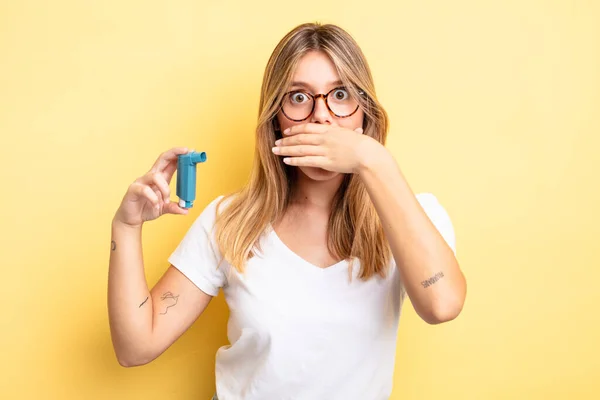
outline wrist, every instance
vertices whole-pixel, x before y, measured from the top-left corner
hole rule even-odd
[[[356,172],[360,175],[373,171],[379,168],[383,165],[388,164],[393,160],[393,158],[387,149],[380,143],[371,137],[365,136],[365,142],[361,146],[362,150],[360,151],[359,164]]]
[[[111,223],[112,227],[118,229],[122,229],[134,231],[138,231],[142,229],[143,223],[137,224],[130,224],[123,221],[119,219],[117,213],[113,218]]]

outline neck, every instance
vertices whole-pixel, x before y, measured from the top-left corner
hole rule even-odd
[[[327,180],[319,181],[311,179],[299,170],[292,195],[292,203],[298,206],[312,208],[316,208],[328,211],[331,209],[332,202],[335,195],[344,179],[345,174],[339,174],[332,178]]]

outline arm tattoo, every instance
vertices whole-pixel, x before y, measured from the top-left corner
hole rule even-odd
[[[165,315],[166,314],[169,308],[174,306],[177,304],[179,295],[175,295],[171,292],[170,291],[165,293],[161,296],[161,300],[168,300],[169,304],[163,313],[159,313]]]
[[[444,276],[443,272],[439,272],[431,278],[420,283],[422,284],[425,289],[435,283]]]
[[[144,304],[145,304],[149,297],[147,297],[140,305],[138,308],[139,308]]]
[[[111,240],[111,250],[114,251],[116,250],[116,242],[113,240]]]

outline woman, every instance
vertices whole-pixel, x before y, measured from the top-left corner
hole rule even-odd
[[[217,197],[202,211],[169,259],[171,266],[149,292],[144,276],[140,235],[143,223],[167,213],[188,214],[170,199],[169,182],[176,168],[177,156],[189,150],[177,147],[161,155],[149,172],[132,183],[113,219],[108,298],[112,339],[118,360],[124,366],[142,365],[158,357],[194,322],[222,287],[230,312],[228,331],[229,345],[218,350],[216,364],[216,386],[219,399],[387,399],[391,392],[398,322],[404,298],[408,295],[419,316],[432,325],[451,320],[461,313],[467,286],[454,254],[454,234],[450,218],[432,194],[413,194],[391,154],[384,147],[388,126],[387,115],[377,100],[370,71],[362,52],[348,33],[334,25],[304,24],[289,32],[275,48],[266,68],[261,94],[254,166],[249,183],[235,195]]]

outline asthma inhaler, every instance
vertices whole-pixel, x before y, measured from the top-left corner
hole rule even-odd
[[[178,155],[177,168],[176,194],[179,198],[179,206],[183,208],[191,208],[196,197],[196,164],[206,161],[206,152],[191,152],[183,155]]]

